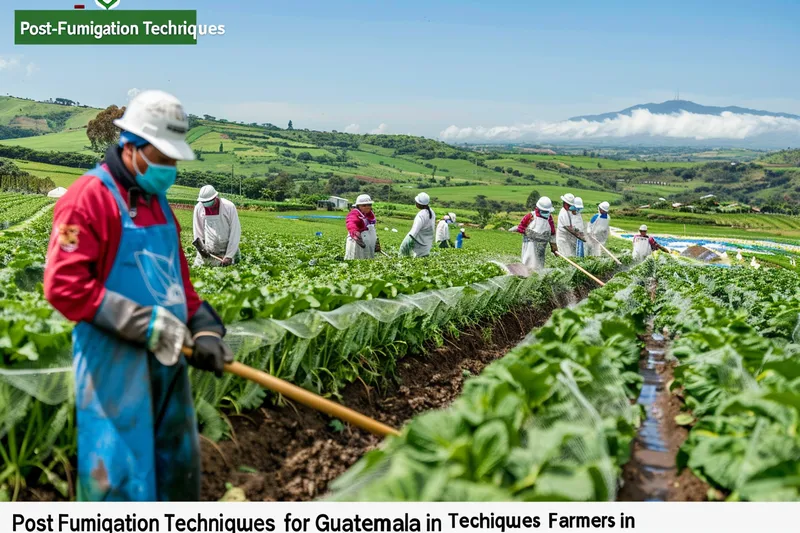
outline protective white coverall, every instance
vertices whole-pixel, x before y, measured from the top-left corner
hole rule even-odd
[[[435,214],[432,210],[424,209],[420,209],[415,218],[411,229],[408,234],[414,239],[413,250],[414,257],[424,257],[429,255],[434,240]]]
[[[653,250],[652,242],[652,237],[648,236],[635,235],[633,238],[633,249],[632,254],[634,262],[640,262],[642,261],[652,254]]]
[[[441,244],[444,240],[449,242],[450,238],[449,224],[447,220],[442,220],[437,224],[436,235],[436,242]]]
[[[361,239],[365,245],[363,249],[358,245],[352,234],[348,234],[346,241],[345,260],[358,259],[374,259],[377,240],[376,221],[374,214],[366,215],[356,208],[352,210],[348,217],[348,226],[352,225],[356,232],[356,236],[360,235]]]
[[[540,271],[544,269],[546,252],[551,243],[556,242],[556,236],[553,232],[552,222],[549,216],[546,219],[534,214],[532,220],[524,230],[523,234],[522,255],[522,262],[529,268],[535,271]]]
[[[576,253],[577,238],[565,229],[568,228],[579,229],[574,227],[576,216],[568,211],[566,208],[562,207],[557,220],[557,225],[556,240],[559,254],[566,257],[574,257]]]
[[[204,205],[200,202],[195,206],[193,218],[193,240],[200,239],[209,253],[221,258],[227,257],[236,260],[238,259],[239,246],[241,237],[241,228],[237,212],[233,203],[220,197],[219,215],[206,215]],[[221,262],[211,257],[203,258],[198,251],[193,265],[198,266],[205,264],[211,266],[221,266]]]
[[[597,212],[592,218],[588,227],[586,244],[588,256],[601,256],[603,252],[598,242],[604,246],[608,240],[610,219],[607,213],[605,216]]]

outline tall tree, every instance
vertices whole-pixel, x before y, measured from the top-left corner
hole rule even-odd
[[[538,191],[537,190],[533,190],[529,195],[526,202],[526,207],[529,209],[533,210],[535,207],[537,202],[540,197],[540,195]]]
[[[288,125],[288,130],[293,130],[293,124],[291,120],[289,120]]]
[[[125,111],[125,107],[119,108],[115,105],[112,105],[99,113],[93,120],[89,121],[86,132],[91,144],[92,149],[99,153],[104,153],[108,146],[118,141],[119,137],[119,130],[113,123],[114,120],[122,117]]]

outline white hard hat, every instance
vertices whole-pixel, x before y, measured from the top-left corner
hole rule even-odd
[[[360,205],[372,205],[373,203],[370,196],[367,194],[362,194],[357,197],[356,201],[353,205],[353,207],[356,207]]]
[[[212,200],[218,196],[217,192],[213,186],[209,184],[202,187],[199,192],[198,199],[199,202],[207,202]]]
[[[578,197],[575,197],[574,200],[574,207],[578,209],[583,209],[584,207],[583,201],[582,198]]]
[[[574,204],[575,197],[572,193],[568,193],[560,197],[562,201],[566,203],[571,206]]]
[[[166,157],[176,160],[195,160],[194,151],[186,141],[186,136],[189,129],[189,124],[187,116],[180,101],[174,96],[162,91],[148,90],[140,93],[131,101],[122,118],[114,120],[114,124],[123,130],[139,136],[147,141]]]
[[[450,212],[448,215],[451,221],[455,223],[456,219],[456,217],[455,213]]]
[[[420,192],[415,198],[415,203],[420,204],[418,205],[428,206],[430,202],[430,198],[428,194],[424,192]]]
[[[538,200],[536,204],[537,209],[541,211],[552,211],[553,206],[550,198],[546,196],[541,196]]]
[[[643,224],[639,227],[639,231],[647,231],[647,225]]]
[[[599,209],[606,212],[609,212],[610,206],[609,202],[604,201],[599,204]]]

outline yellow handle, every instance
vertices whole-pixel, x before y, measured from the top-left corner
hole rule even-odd
[[[558,252],[554,252],[556,256],[561,258],[577,269],[582,272],[602,287],[606,284],[600,280],[578,265],[566,257],[562,255]]]
[[[326,399],[311,392],[261,371],[237,362],[225,365],[224,371],[251,381],[309,407],[345,421],[374,434],[380,436],[394,435],[399,437],[399,431],[339,404]],[[191,348],[183,347],[182,351],[185,356],[190,357],[194,354]]]

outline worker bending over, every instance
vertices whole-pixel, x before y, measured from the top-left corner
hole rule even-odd
[[[552,202],[549,198],[544,196],[539,198],[533,211],[525,215],[517,228],[518,233],[523,234],[522,261],[527,267],[540,273],[544,268],[546,251],[548,244],[554,254],[560,250],[557,245],[556,230],[551,214],[553,207]]]
[[[346,225],[348,232],[348,236],[346,240],[345,260],[360,259],[374,259],[376,253],[381,251],[380,245],[376,230],[376,219],[372,208],[373,204],[370,195],[363,194],[358,197],[346,219]]]
[[[426,257],[430,252],[434,240],[435,214],[430,207],[430,198],[427,193],[421,192],[415,198],[415,204],[418,210],[411,229],[402,243],[400,249],[400,255],[410,257]]]
[[[220,197],[212,185],[205,185],[200,191],[194,211],[193,222],[193,245],[198,249],[194,265],[199,266],[205,265],[217,267],[238,263],[240,258],[239,247],[241,235],[241,228],[237,211],[233,203]]]
[[[556,235],[559,254],[565,257],[574,257],[576,254],[577,242],[579,238],[583,238],[582,234],[575,228],[575,211],[574,207],[575,199],[574,194],[568,193],[561,196],[562,204],[562,208],[559,213],[557,221],[557,230]]]
[[[187,363],[220,376],[226,363],[233,362],[233,354],[222,340],[227,330],[214,310],[197,295],[190,281],[188,264],[180,242],[180,228],[167,202],[166,192],[176,179],[176,162],[195,158],[185,138],[189,122],[178,99],[161,91],[143,91],[132,100],[123,117],[113,123],[123,130],[118,144],[109,148],[102,163],[77,180],[55,206],[43,288],[48,301],[67,318],[78,323],[72,332],[77,422],[77,496],[79,501],[197,501],[200,497],[200,444]],[[181,352],[184,347],[192,349],[188,361]]]
[[[656,250],[660,250],[666,253],[670,253],[668,249],[658,244],[655,239],[647,234],[647,226],[643,224],[639,229],[639,234],[634,236],[632,245],[633,249],[632,253],[634,262],[641,262],[649,256]]]
[[[436,242],[440,248],[452,248],[453,246],[450,240],[450,225],[455,224],[456,216],[454,213],[447,213],[437,226],[436,235]]]

